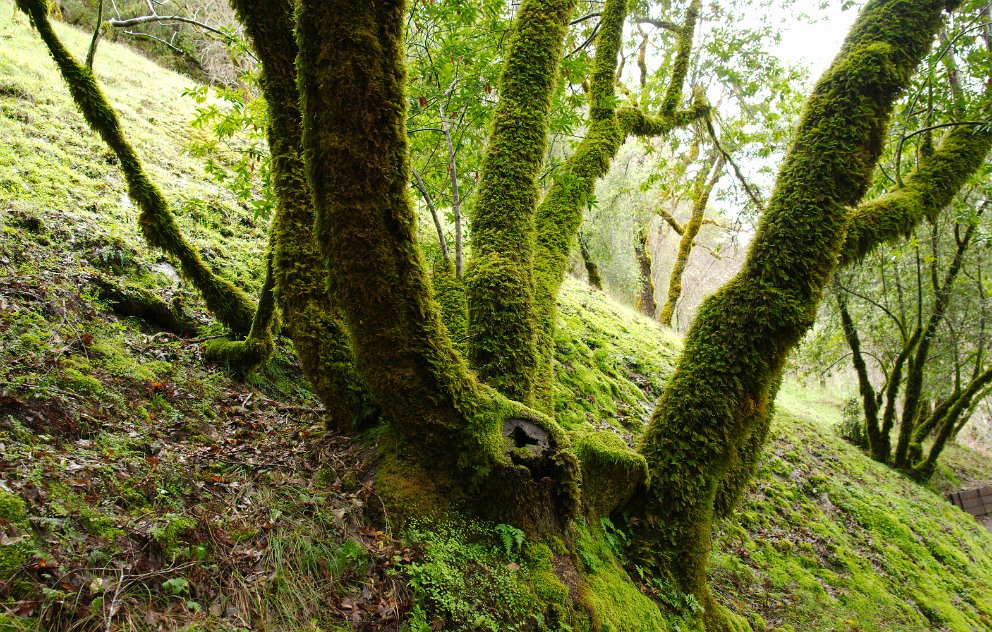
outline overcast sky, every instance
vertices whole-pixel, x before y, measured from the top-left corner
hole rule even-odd
[[[814,80],[825,70],[839,49],[846,34],[857,15],[857,7],[842,12],[839,0],[834,0],[826,10],[821,11],[818,7],[819,3],[808,0],[800,0],[789,15],[783,15],[783,40],[779,52],[783,58],[802,62],[810,68],[811,76]],[[792,17],[805,10],[811,15],[823,16],[823,20],[813,24]]]

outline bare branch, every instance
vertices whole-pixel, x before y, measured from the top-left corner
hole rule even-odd
[[[450,261],[449,253],[438,211],[428,191],[420,173],[416,168],[411,165],[411,171],[415,179],[415,183],[430,211],[437,231],[440,247],[445,261]]]
[[[721,144],[714,128],[711,117],[707,116],[705,120],[708,133],[725,160],[732,168],[736,177],[759,212],[764,212],[764,204],[759,194],[752,187],[744,177],[739,167],[733,159],[729,152],[727,152]]]
[[[218,28],[209,25],[198,20],[177,15],[165,16],[161,16],[155,14],[125,19],[110,19],[109,24],[116,28],[129,28],[150,23],[173,22],[178,22],[192,25],[198,27],[215,34],[227,40],[232,40],[231,36]]]
[[[595,12],[576,19],[570,22],[570,27],[575,25],[597,17],[601,17],[601,12]]]
[[[438,100],[440,120],[448,151],[448,172],[451,184],[452,196],[452,206],[455,224],[455,269],[457,279],[462,277],[462,238],[460,206],[460,200],[456,169],[456,155],[451,136],[449,123],[444,110],[444,98]],[[455,85],[454,80],[445,95],[450,95]]]

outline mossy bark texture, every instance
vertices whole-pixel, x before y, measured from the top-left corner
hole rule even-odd
[[[17,0],[17,6],[28,15],[58,66],[74,100],[90,126],[115,153],[128,186],[129,194],[140,210],[139,225],[148,244],[178,259],[181,272],[201,294],[208,308],[213,311],[219,321],[231,329],[234,334],[244,336],[249,333],[255,309],[246,295],[232,284],[216,275],[204,262],[195,248],[183,236],[163,194],[148,178],[137,155],[125,137],[117,115],[101,91],[91,70],[78,62],[64,46],[55,34],[48,16],[48,3],[44,0]]]
[[[272,183],[277,201],[271,229],[273,279],[275,296],[286,321],[304,373],[327,410],[329,426],[342,431],[352,431],[376,419],[378,411],[354,366],[354,358],[340,311],[328,291],[326,270],[321,259],[314,231],[315,212],[302,155],[302,117],[296,73],[297,44],[295,37],[294,3],[290,0],[232,0],[231,5],[249,33],[262,66],[261,84],[269,115],[268,141],[272,159]]]
[[[456,347],[461,351],[465,351],[467,344],[468,319],[467,302],[464,283],[458,276],[455,264],[446,257],[435,262],[432,271],[431,278],[435,297],[440,307],[442,319]]]
[[[437,486],[453,494],[474,492],[474,511],[530,530],[559,529],[578,512],[578,463],[569,451],[568,437],[550,420],[480,384],[452,345],[434,300],[418,243],[415,212],[408,196],[410,172],[405,128],[406,112],[403,31],[406,4],[401,0],[355,3],[350,0],[304,0],[298,12],[298,78],[303,107],[305,161],[316,208],[318,243],[353,343],[356,364],[387,420],[398,450],[430,475]]]
[[[871,384],[867,364],[862,353],[860,338],[846,304],[846,300],[842,293],[838,292],[838,307],[845,339],[851,351],[853,364],[858,379],[859,391],[862,397],[862,406],[865,417],[865,434],[872,457],[883,463],[887,462],[890,450],[890,444],[888,435],[883,435],[879,421],[879,401]]]
[[[850,223],[841,253],[841,265],[849,265],[860,261],[876,247],[909,236],[915,226],[925,219],[931,222],[949,204],[961,188],[985,161],[992,146],[992,130],[987,127],[959,126],[946,133],[933,153],[924,157],[911,175],[904,179],[903,186],[891,192],[859,205],[852,210]]]
[[[197,326],[196,321],[186,316],[179,307],[167,303],[155,293],[122,279],[116,279],[98,273],[91,281],[99,298],[117,314],[124,317],[136,317],[151,325],[182,336],[189,336],[195,333]]]
[[[587,274],[589,286],[599,291],[603,289],[602,281],[598,267],[589,250],[587,242],[584,236],[580,234],[578,238],[580,252]]]
[[[562,165],[547,194],[536,211],[535,297],[537,330],[537,374],[534,399],[541,410],[550,410],[553,380],[554,338],[557,296],[567,270],[571,247],[582,220],[582,209],[594,191],[596,181],[605,174],[626,138],[631,135],[662,135],[689,122],[709,111],[700,96],[696,95],[696,104],[690,110],[678,110],[690,56],[695,26],[700,6],[699,0],[694,0],[690,6],[678,42],[677,58],[667,89],[662,113],[655,117],[646,116],[634,107],[617,110],[615,89],[617,57],[622,43],[623,25],[628,11],[626,0],[607,0],[604,5],[597,39],[592,80],[590,84],[590,115],[586,135],[566,162]]]
[[[639,270],[640,294],[636,305],[641,313],[651,318],[655,317],[657,306],[654,296],[655,288],[652,277],[652,259],[650,249],[648,226],[641,226],[635,238],[634,251]]]
[[[765,426],[788,352],[812,324],[825,286],[837,263],[849,222],[849,211],[864,195],[877,161],[895,98],[908,83],[942,21],[943,1],[873,0],[863,10],[841,50],[807,101],[803,117],[778,176],[776,187],[740,274],[702,304],[686,339],[685,350],[642,439],[640,449],[650,466],[650,487],[635,500],[635,560],[653,572],[668,575],[704,605],[707,629],[725,629],[729,624],[707,590],[706,573],[717,490],[734,462],[756,457],[740,453]]]
[[[524,0],[518,12],[507,53],[507,62],[500,80],[499,94],[489,146],[483,162],[478,197],[471,215],[473,253],[465,274],[469,311],[469,358],[481,379],[501,392],[524,403],[532,403],[537,367],[537,322],[534,303],[534,278],[535,246],[534,216],[539,194],[538,181],[547,147],[552,98],[562,55],[562,44],[576,0]]]

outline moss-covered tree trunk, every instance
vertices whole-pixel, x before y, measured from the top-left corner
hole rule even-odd
[[[903,410],[893,464],[899,468],[911,468],[913,459],[910,453],[910,446],[914,431],[927,417],[923,397],[924,382],[926,365],[930,358],[930,348],[939,327],[950,304],[951,292],[962,267],[964,255],[974,234],[975,225],[971,225],[967,230],[964,239],[959,241],[953,258],[941,284],[937,287],[936,268],[933,272],[936,296],[933,310],[922,333],[918,336],[916,345],[912,350],[905,382],[905,394],[903,400]]]
[[[329,424],[340,430],[352,430],[375,415],[377,411],[355,369],[353,356],[340,314],[327,289],[326,271],[320,257],[313,229],[315,214],[302,156],[302,121],[296,77],[297,46],[295,36],[294,3],[290,0],[231,0],[232,7],[247,29],[262,66],[261,84],[269,115],[268,141],[272,159],[272,184],[277,202],[271,228],[274,293],[286,321],[304,373],[327,410]]]
[[[481,378],[506,395],[526,403],[533,402],[537,363],[534,275],[535,256],[534,215],[539,196],[538,181],[547,148],[552,97],[559,70],[563,41],[576,0],[524,0],[519,9],[507,51],[507,62],[502,74],[490,143],[483,162],[478,196],[471,215],[473,253],[464,277],[469,308],[469,359]]]
[[[207,266],[194,246],[183,236],[164,196],[148,177],[138,156],[126,138],[117,115],[104,96],[92,71],[74,58],[57,37],[49,20],[47,0],[17,0],[17,6],[28,15],[56,63],[77,106],[90,126],[112,150],[118,159],[130,196],[140,210],[139,225],[147,243],[178,260],[180,273],[190,281],[219,320],[239,336],[248,335],[253,321],[254,308],[247,296],[232,284],[218,276]]]
[[[404,50],[402,38],[406,4],[401,0],[356,3],[349,0],[305,0],[298,11],[299,81],[303,107],[305,162],[316,209],[318,241],[329,276],[332,294],[340,304],[353,343],[356,365],[388,422],[388,433],[382,440],[395,464],[397,488],[413,479],[424,482],[415,495],[440,501],[472,498],[472,511],[534,531],[558,532],[578,511],[578,463],[569,451],[569,440],[553,422],[479,383],[452,344],[434,301],[417,240],[416,218],[409,195],[410,168],[407,149]],[[379,492],[402,494],[383,485]]]
[[[641,226],[635,238],[634,249],[635,259],[638,265],[640,291],[637,299],[636,306],[641,313],[651,318],[655,317],[657,306],[654,296],[655,288],[652,277],[652,263],[648,226]]]
[[[864,415],[865,433],[868,443],[867,447],[874,459],[883,463],[887,462],[891,449],[888,435],[883,435],[879,422],[878,407],[878,399],[870,380],[867,365],[862,354],[860,338],[847,306],[842,290],[838,290],[838,304],[845,340],[851,350],[852,361],[858,381]]]
[[[634,107],[617,108],[615,91],[617,59],[622,42],[623,26],[627,13],[627,0],[607,0],[604,5],[596,45],[593,75],[590,85],[589,123],[585,136],[559,171],[536,213],[537,253],[535,271],[537,342],[537,375],[533,399],[542,410],[550,410],[553,379],[553,363],[557,297],[567,269],[571,247],[582,220],[582,209],[592,194],[597,180],[605,174],[627,136],[660,136],[691,122],[710,111],[701,96],[697,95],[693,106],[684,110],[677,109],[682,100],[683,86],[688,68],[700,2],[695,0],[691,3],[678,39],[678,50],[661,112],[656,116],[649,116]]]
[[[578,237],[580,252],[587,275],[589,285],[594,289],[599,290],[603,290],[602,282],[597,263],[593,259],[585,237],[581,233]]]
[[[635,559],[653,572],[669,576],[704,604],[707,629],[720,630],[729,624],[706,587],[706,572],[717,491],[729,472],[746,466],[739,452],[766,423],[788,352],[812,324],[824,289],[838,261],[850,219],[850,210],[863,197],[878,159],[895,98],[908,83],[942,21],[943,0],[873,0],[863,10],[836,58],[813,92],[778,177],[776,187],[740,274],[703,303],[685,341],[685,350],[642,439],[640,449],[650,465],[650,487],[635,500]]]

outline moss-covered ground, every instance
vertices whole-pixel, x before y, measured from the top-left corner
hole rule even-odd
[[[576,540],[575,565],[562,564],[563,551],[527,541],[512,526],[479,524],[413,525],[400,534],[386,530],[366,447],[322,430],[319,407],[302,382],[291,348],[281,337],[273,362],[242,384],[203,359],[203,343],[219,331],[190,287],[177,279],[167,261],[144,246],[115,161],[81,120],[40,42],[7,0],[0,0],[0,630],[124,630],[541,629],[560,621],[561,607],[593,606],[592,626],[605,630],[676,629],[695,605],[668,586],[619,567],[626,534],[608,522],[581,526]],[[929,490],[869,460],[836,436],[842,401],[790,382],[783,390],[760,474],[736,515],[719,526],[710,579],[719,600],[763,630],[992,630],[992,534],[942,499],[943,492],[992,482],[992,468],[984,457],[961,446],[951,446]],[[198,163],[182,152],[194,103],[181,95],[192,83],[115,44],[105,43],[97,56],[96,71],[147,168],[175,205],[181,226],[218,271],[253,295],[260,287],[264,224],[205,178]],[[563,289],[556,345],[556,414],[565,427],[613,431],[634,443],[681,347],[674,334],[570,280]],[[147,314],[137,316],[100,292],[107,282],[151,294],[195,331],[171,331]],[[76,53],[84,51],[89,35],[62,28],[59,33]]]

